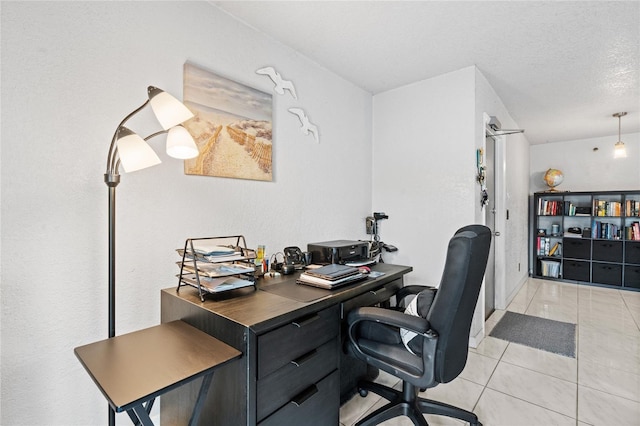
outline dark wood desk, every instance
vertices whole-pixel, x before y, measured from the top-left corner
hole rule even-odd
[[[75,354],[104,395],[115,412],[127,411],[134,424],[154,425],[148,415],[155,398],[200,377],[204,377],[192,411],[190,424],[198,424],[198,415],[211,383],[213,373],[215,369],[241,356],[241,352],[195,328],[182,321],[174,321],[131,333],[118,336],[75,348]]]
[[[163,323],[180,319],[213,336],[243,353],[243,357],[238,361],[221,368],[216,372],[217,385],[212,388],[204,404],[201,419],[201,425],[258,425],[262,426],[311,425],[339,425],[340,394],[356,383],[346,383],[344,378],[359,368],[366,373],[366,365],[351,365],[353,358],[342,356],[343,320],[349,310],[357,306],[367,306],[387,301],[403,284],[403,276],[411,271],[411,267],[377,263],[372,269],[385,274],[335,290],[325,290],[295,284],[296,275],[259,279],[256,291],[248,288],[210,297],[201,302],[195,289],[184,287],[177,293],[175,286],[161,291],[161,319]],[[197,390],[192,383],[163,395],[161,402],[161,420],[163,425],[178,425],[187,423],[190,414],[183,408],[192,406]]]

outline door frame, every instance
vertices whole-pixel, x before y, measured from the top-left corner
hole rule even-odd
[[[483,150],[484,184],[485,190],[488,196],[486,203],[482,208],[483,212],[482,216],[484,220],[484,224],[491,229],[493,235],[493,231],[496,231],[496,201],[495,178],[494,174],[495,170],[495,165],[494,167],[496,139],[488,129],[485,131],[484,152]],[[485,320],[490,316],[495,309],[495,244],[491,244],[487,265],[484,277],[484,310],[483,315]]]
[[[495,231],[501,232],[499,237],[493,236],[492,241],[494,245],[494,309],[505,309],[506,299],[506,263],[505,240],[508,236],[506,232],[506,185],[505,181],[506,171],[506,157],[505,136],[494,135],[488,126],[490,118],[488,114],[483,113],[483,120],[481,132],[482,140],[478,145],[486,152],[486,138],[489,131],[495,139],[494,150],[494,160],[493,164],[495,208]],[[471,326],[472,332],[468,343],[472,347],[477,347],[485,336],[485,283],[484,278]],[[485,213],[483,208],[477,208],[476,215],[477,222],[486,225]]]
[[[493,137],[495,141],[494,148],[494,186],[495,208],[496,212],[495,217],[495,231],[501,234],[492,238],[494,246],[494,309],[506,309],[506,287],[505,242],[508,237],[507,233],[506,218],[506,184],[505,180],[506,172],[506,148],[505,144],[506,138],[504,135],[497,135],[489,128],[488,124],[490,119],[489,115],[484,113],[484,129],[483,149],[486,149],[486,137],[489,135]],[[482,216],[484,221],[484,213]]]

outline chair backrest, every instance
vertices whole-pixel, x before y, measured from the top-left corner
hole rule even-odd
[[[467,358],[469,337],[471,324],[486,267],[491,241],[491,231],[487,227],[480,225],[469,225],[458,230],[449,243],[445,265],[440,284],[433,302],[427,315],[427,319],[432,327],[439,335],[435,359],[435,380],[441,383],[446,383],[457,377],[464,368]]]

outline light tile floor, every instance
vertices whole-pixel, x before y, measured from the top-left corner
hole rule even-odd
[[[467,364],[460,376],[450,383],[427,390],[422,396],[452,404],[475,412],[484,426],[529,426],[565,425],[640,426],[640,292],[635,292],[534,279],[529,279],[506,310],[578,324],[576,358],[570,358],[485,336],[477,349],[470,348]],[[351,426],[362,417],[388,401],[370,392],[365,399],[356,394],[340,408],[340,421],[342,426]],[[427,420],[430,425],[463,425],[460,421],[443,417],[428,415]],[[485,322],[487,336],[505,311],[497,311]],[[401,388],[401,382],[382,371],[377,381]],[[413,424],[406,418],[398,418],[382,423],[387,426],[409,426]]]

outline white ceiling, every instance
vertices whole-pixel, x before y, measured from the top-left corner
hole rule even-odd
[[[374,94],[473,65],[485,76],[532,144],[618,135],[618,120],[611,115],[622,110],[629,113],[622,120],[622,134],[640,132],[640,1],[631,1],[283,1],[214,1],[210,2],[240,20],[297,51],[324,67]]]

